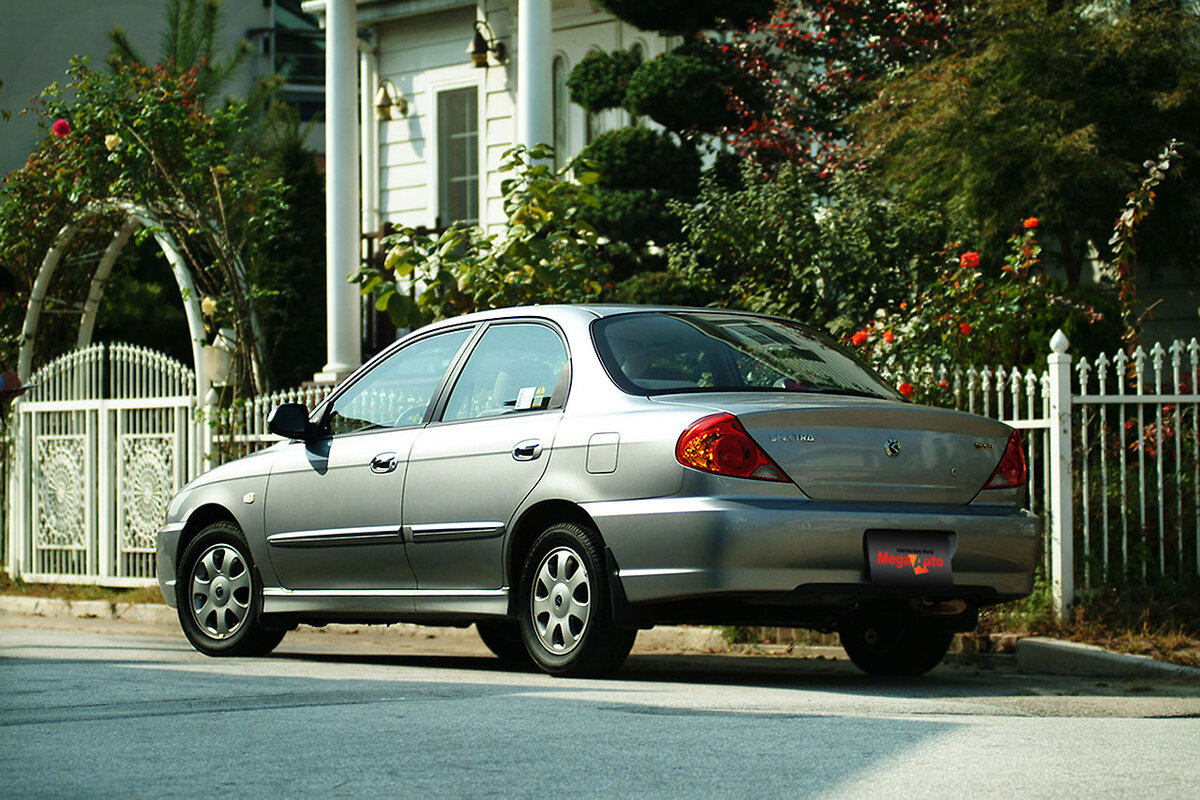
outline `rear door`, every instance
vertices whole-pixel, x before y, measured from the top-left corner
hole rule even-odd
[[[427,591],[497,589],[503,585],[503,536],[519,504],[532,490],[547,467],[569,382],[569,358],[565,341],[557,329],[540,321],[521,321],[490,325],[483,333],[455,381],[437,421],[421,431],[412,446],[404,492],[404,524],[410,559],[423,597]]]

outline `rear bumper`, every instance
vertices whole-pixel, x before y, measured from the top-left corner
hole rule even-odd
[[[840,504],[787,499],[674,497],[585,504],[618,564],[620,582],[629,603],[654,603],[734,594],[797,593],[797,599],[837,595],[858,597],[895,596],[895,590],[876,589],[870,582],[863,539],[867,530],[933,530],[950,532],[954,596],[991,602],[1022,597],[1031,593],[1041,540],[1041,521],[1024,510],[947,506]]]

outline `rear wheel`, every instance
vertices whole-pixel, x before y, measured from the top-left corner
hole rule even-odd
[[[483,621],[476,623],[477,632],[486,647],[506,665],[516,667],[530,667],[532,662],[523,640],[519,624],[515,622],[503,621]]]
[[[896,676],[913,676],[926,673],[942,662],[954,635],[937,622],[902,611],[885,611],[844,620],[838,629],[842,644],[851,661],[863,671],[873,675]]]
[[[249,548],[241,531],[235,524],[221,521],[205,527],[185,549],[176,581],[177,610],[183,632],[197,650],[209,656],[237,656],[265,654],[276,648],[287,630],[263,627],[261,585],[249,554]]]
[[[613,624],[606,567],[599,534],[591,528],[574,523],[558,523],[549,527],[536,538],[526,560],[522,575],[519,600],[521,634],[530,657],[539,668],[548,673],[565,676],[598,676],[614,672],[629,654],[637,631],[619,628]]]

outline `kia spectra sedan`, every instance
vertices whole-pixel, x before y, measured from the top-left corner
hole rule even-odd
[[[999,421],[950,410],[911,405],[880,377],[825,335],[785,319],[715,310],[623,306],[544,306],[483,312],[433,324],[399,340],[349,377],[315,409],[285,403],[271,413],[268,428],[285,440],[199,477],[175,496],[157,542],[157,568],[163,594],[195,649],[214,657],[267,653],[299,622],[475,624],[482,640],[501,659],[559,675],[601,675],[615,670],[628,655],[638,629],[669,623],[790,626],[838,632],[850,659],[869,674],[920,674],[940,663],[955,632],[973,630],[980,607],[1028,595],[1039,550],[1040,522],[1025,509],[1026,463],[1018,435]]]

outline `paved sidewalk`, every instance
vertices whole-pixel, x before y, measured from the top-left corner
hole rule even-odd
[[[1025,637],[1016,642],[1015,655],[973,654],[951,654],[947,659],[951,664],[1056,675],[1185,680],[1200,682],[1200,669],[1161,662],[1149,657],[1112,652],[1095,646],[1039,637]],[[54,598],[0,595],[0,615],[19,616],[31,620],[95,620],[155,629],[162,635],[180,635],[175,611],[163,604],[136,604],[101,601],[70,601]],[[794,646],[730,645],[716,628],[697,626],[660,626],[638,633],[634,653],[679,654],[752,654],[830,660],[846,660],[845,652],[839,647],[798,645]],[[440,645],[458,649],[486,652],[472,627],[460,628],[398,624],[383,626],[333,624],[320,627],[300,625],[301,635],[329,635],[382,636],[414,646],[425,640],[437,640]]]

